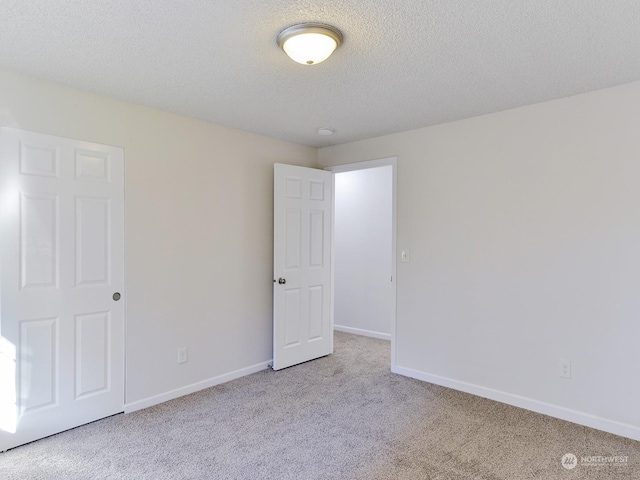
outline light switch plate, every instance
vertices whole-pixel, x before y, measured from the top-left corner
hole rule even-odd
[[[404,263],[409,263],[410,259],[410,254],[409,250],[403,250],[401,253],[401,262]]]

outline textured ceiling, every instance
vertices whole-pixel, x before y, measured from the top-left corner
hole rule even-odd
[[[333,1],[249,0],[0,0],[0,67],[102,94],[257,133],[314,146],[326,146],[455,120],[640,80],[640,0],[337,0]],[[345,42],[326,63],[309,67],[293,63],[277,46],[274,39],[281,29],[294,23],[312,21],[329,23],[343,30]],[[317,127],[331,127],[337,132],[328,138],[316,135]]]

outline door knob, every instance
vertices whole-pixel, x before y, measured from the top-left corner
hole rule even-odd
[[[286,279],[281,277],[278,279],[278,283],[282,285],[286,284]]]
[[[112,297],[114,301],[118,301],[121,297],[121,294],[119,292],[115,292]]]

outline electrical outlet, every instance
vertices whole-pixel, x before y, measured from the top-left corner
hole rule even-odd
[[[560,359],[560,363],[559,365],[560,367],[559,376],[565,378],[571,378],[571,361],[567,359]]]
[[[188,361],[188,352],[186,347],[182,347],[184,348],[180,348],[177,350],[178,364],[184,363]]]

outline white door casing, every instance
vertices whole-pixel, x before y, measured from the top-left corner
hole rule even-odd
[[[274,371],[333,353],[331,243],[332,237],[333,180],[331,172],[275,163],[274,171]]]
[[[124,298],[114,301],[114,292],[124,293],[124,150],[119,148],[2,127],[0,133],[0,391],[0,451],[123,411],[124,403]]]
[[[392,301],[393,305],[392,309],[391,326],[391,371],[396,373],[396,319],[397,297],[396,287],[397,283],[397,264],[396,260],[397,254],[396,246],[397,230],[397,193],[398,189],[397,184],[397,157],[391,157],[374,160],[358,162],[327,167],[325,169],[333,174],[386,166],[391,166],[392,170],[392,228],[391,251],[391,266],[393,282],[392,295]]]

